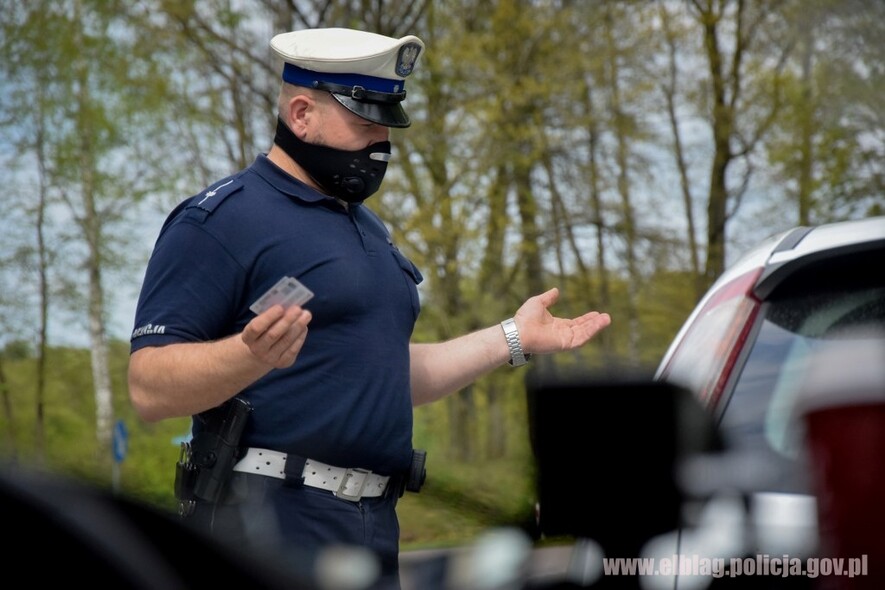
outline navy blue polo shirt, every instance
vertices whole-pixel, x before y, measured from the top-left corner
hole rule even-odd
[[[386,474],[407,469],[412,454],[412,414],[408,344],[419,312],[417,285],[422,279],[419,271],[395,248],[382,221],[362,204],[346,208],[286,174],[262,154],[250,167],[217,183],[178,206],[164,224],[149,263],[137,308],[131,350],[174,343],[213,341],[240,332],[255,315],[248,307],[283,276],[293,276],[314,292],[315,297],[304,306],[313,314],[304,346],[291,368],[275,369],[241,393],[254,407],[242,444],[292,453],[342,467],[360,467]]]

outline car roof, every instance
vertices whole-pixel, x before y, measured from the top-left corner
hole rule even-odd
[[[809,228],[797,228],[784,236],[765,261],[765,267],[757,282],[754,292],[759,298],[765,298],[788,275],[799,269],[825,259],[885,249],[885,216],[825,224]]]
[[[723,272],[698,302],[676,335],[658,367],[655,377],[660,377],[684,337],[708,302],[719,293],[723,286],[757,269],[762,269],[752,290],[755,296],[763,300],[792,273],[824,259],[858,253],[885,250],[885,215],[857,220],[836,222],[814,226],[799,226],[773,235],[763,240],[746,252]],[[876,268],[871,272],[882,272]]]
[[[753,292],[762,299],[783,279],[787,271],[791,272],[798,267],[829,257],[885,248],[885,215],[855,220],[836,222],[814,226],[799,226],[773,235],[763,240],[743,254],[720,275],[703,299],[706,299],[722,285],[756,268],[764,268]]]

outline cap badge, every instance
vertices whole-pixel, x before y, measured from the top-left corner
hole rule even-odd
[[[416,43],[407,43],[400,48],[398,55],[396,66],[396,74],[400,76],[405,77],[411,74],[415,65],[417,59],[421,50],[421,46]]]

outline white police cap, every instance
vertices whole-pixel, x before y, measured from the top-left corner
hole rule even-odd
[[[410,121],[401,104],[406,95],[404,79],[412,73],[419,55],[424,48],[424,44],[418,37],[410,35],[398,39],[363,31],[341,28],[322,28],[295,31],[276,35],[271,39],[271,47],[284,61],[283,80],[292,84],[329,91],[336,100],[353,113],[372,122],[391,127],[409,127]]]

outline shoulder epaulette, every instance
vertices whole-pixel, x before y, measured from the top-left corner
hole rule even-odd
[[[211,213],[223,200],[232,194],[243,188],[243,184],[237,177],[232,177],[225,180],[220,181],[216,186],[207,188],[205,191],[197,195],[191,200],[190,207],[196,207]]]
[[[191,198],[186,207],[189,214],[193,217],[197,217],[204,221],[227,198],[231,195],[242,189],[244,185],[238,177],[231,177],[222,180]]]

